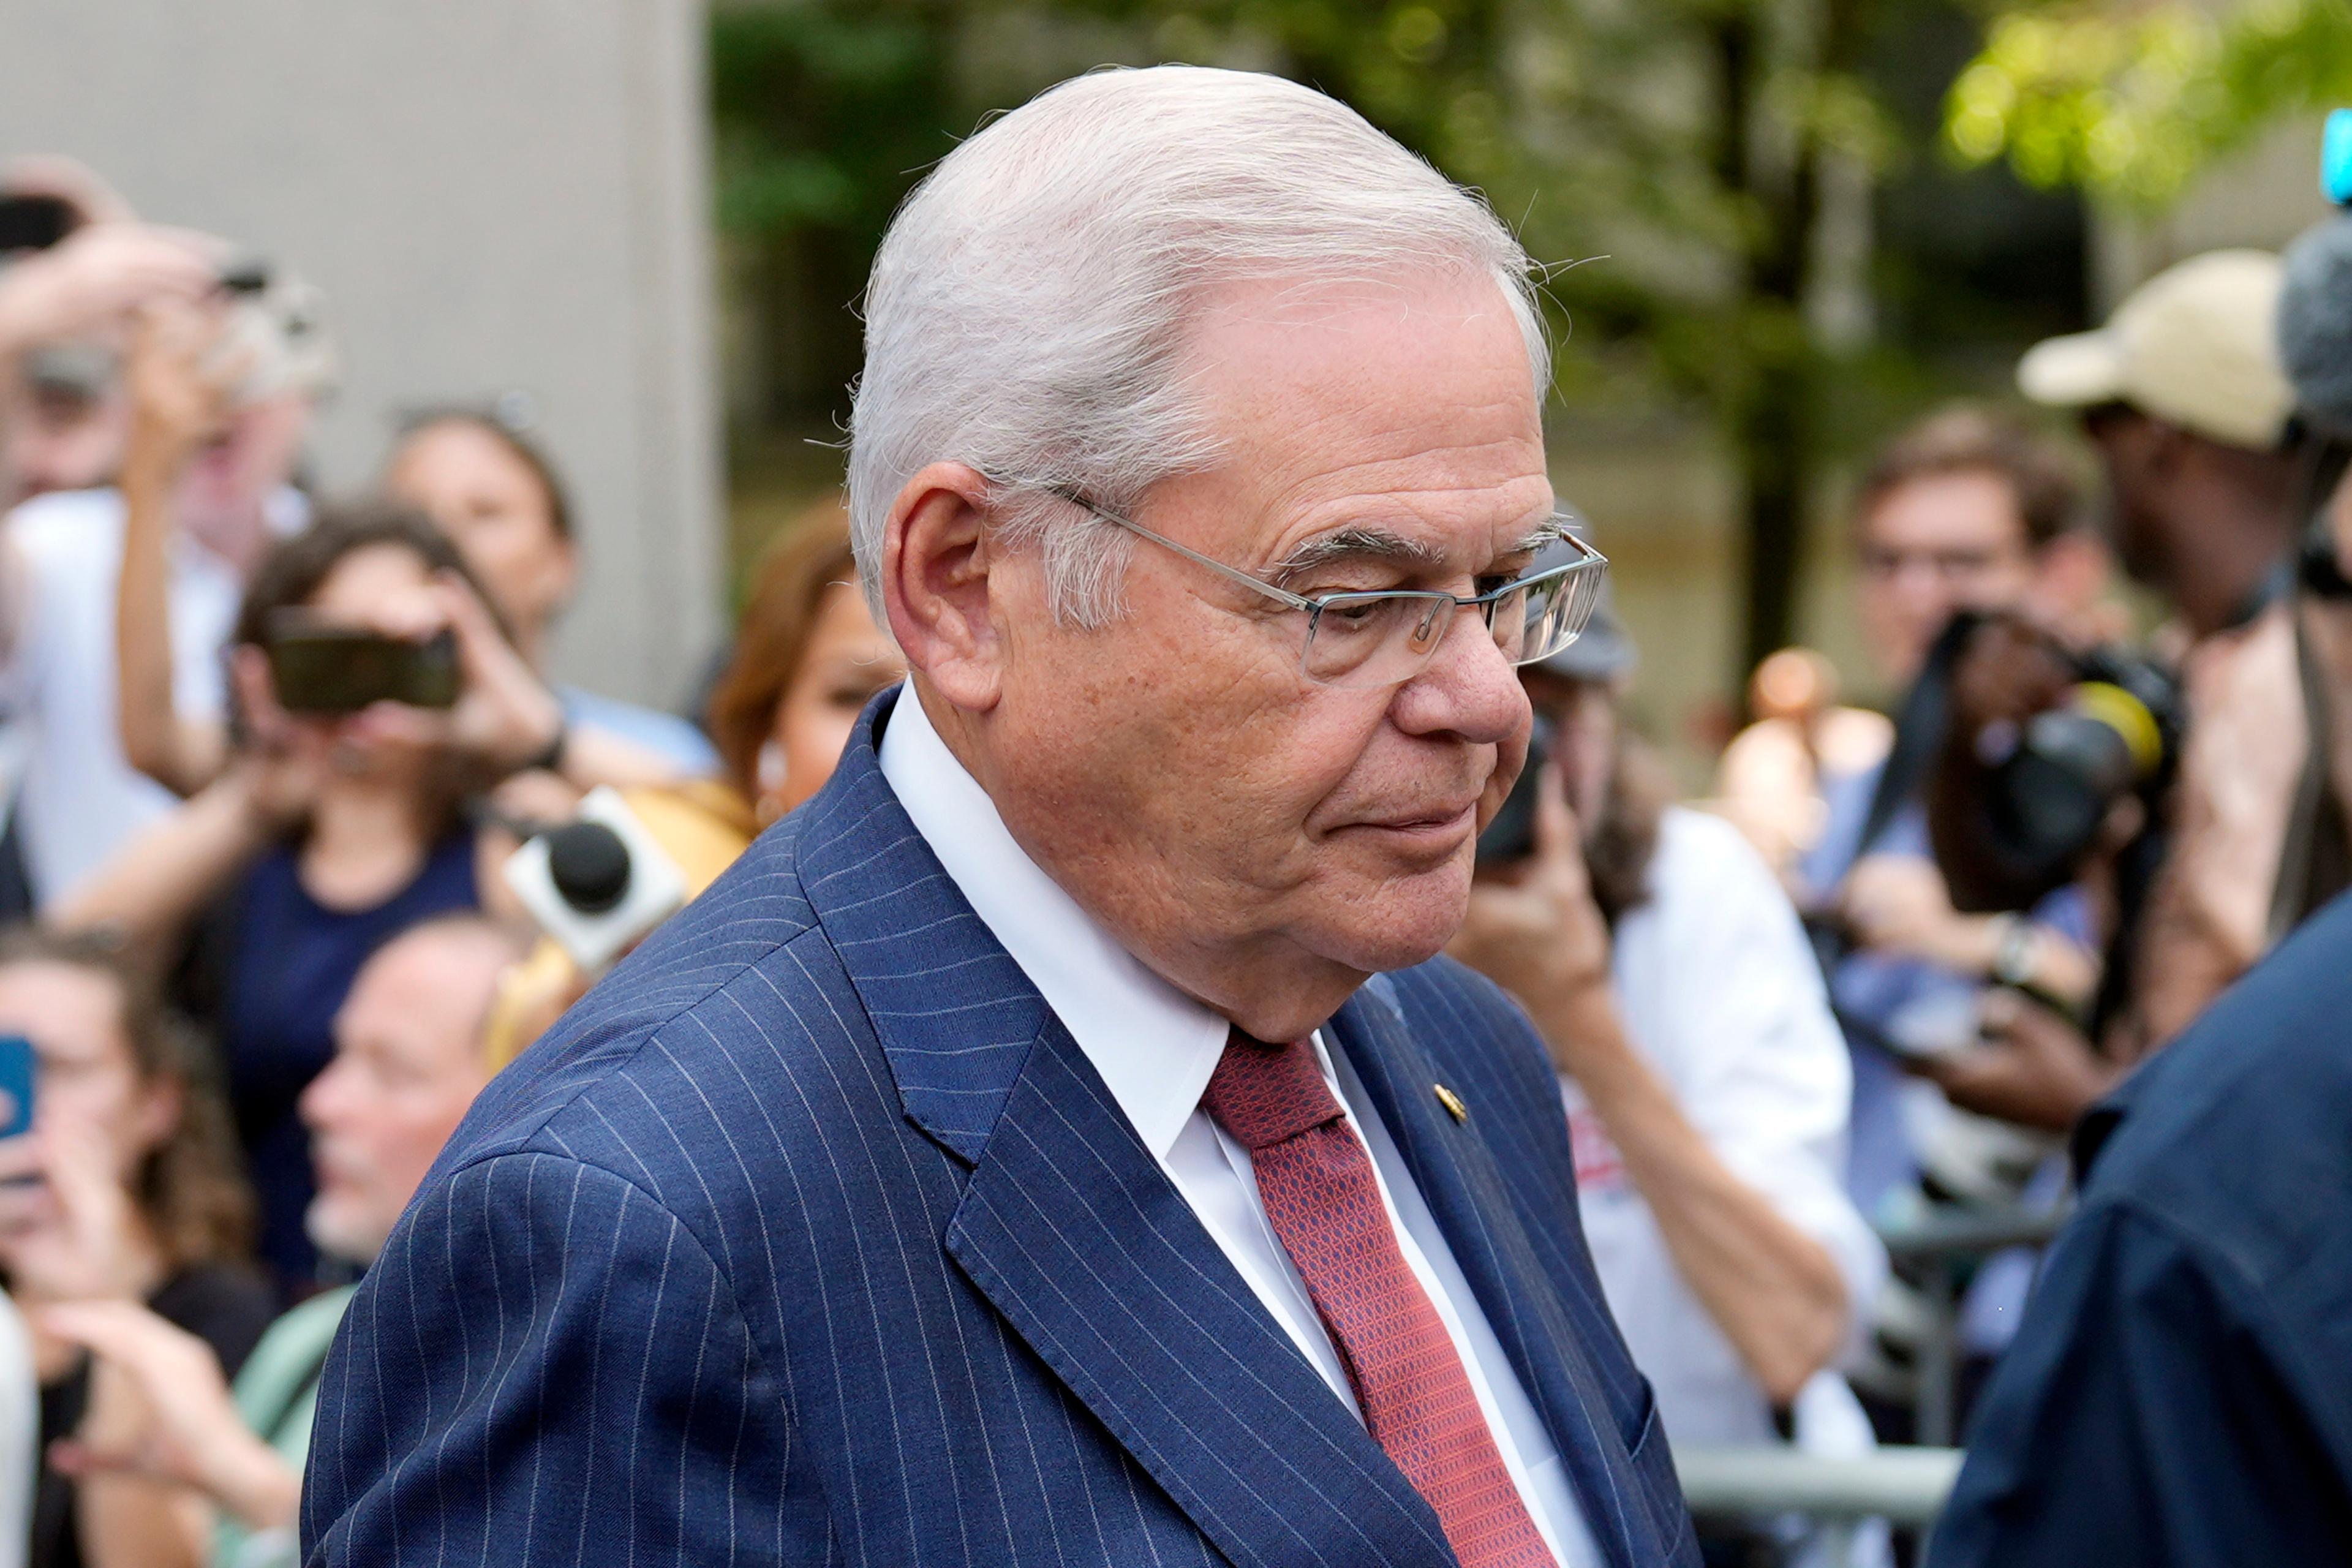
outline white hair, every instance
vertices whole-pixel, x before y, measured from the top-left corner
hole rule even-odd
[[[907,199],[878,249],[866,299],[866,361],[853,405],[848,484],[854,551],[879,619],[878,563],[887,515],[903,485],[929,463],[961,461],[990,479],[997,518],[1012,535],[1040,545],[1055,614],[1092,626],[1116,616],[1128,538],[1054,496],[1058,488],[1113,508],[1129,508],[1156,481],[1208,467],[1218,452],[1181,374],[1185,331],[1204,293],[1222,285],[1273,278],[1367,279],[1433,269],[1495,280],[1523,333],[1538,398],[1549,384],[1550,363],[1529,257],[1487,206],[1332,98],[1276,77],[1197,67],[1103,70],[1064,82],[987,126],[948,156]]]

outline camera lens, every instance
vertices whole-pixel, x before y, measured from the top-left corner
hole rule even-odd
[[[628,893],[632,870],[626,846],[609,826],[594,821],[580,821],[553,829],[547,836],[550,876],[557,891],[570,906],[584,914],[601,914],[617,906]]]

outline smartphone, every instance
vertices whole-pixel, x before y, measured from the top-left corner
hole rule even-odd
[[[5,1105],[0,1105],[0,1139],[18,1137],[32,1129],[38,1061],[32,1042],[21,1035],[0,1036],[0,1095],[5,1095]]]
[[[1476,842],[1475,864],[1489,867],[1523,861],[1534,854],[1538,779],[1541,768],[1549,761],[1553,743],[1552,725],[1539,713],[1534,719],[1526,762],[1509,795]]]
[[[61,241],[76,226],[76,213],[69,204],[56,195],[23,195],[0,198],[0,252],[47,249]]]
[[[290,713],[351,714],[384,700],[423,708],[446,709],[456,704],[460,684],[454,635],[446,630],[425,641],[410,641],[361,629],[323,626],[299,613],[272,616],[264,644],[278,700]]]

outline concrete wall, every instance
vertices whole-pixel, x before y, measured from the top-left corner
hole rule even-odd
[[[2244,247],[2277,250],[2328,214],[2317,183],[2322,119],[2316,116],[2283,122],[2253,146],[2203,174],[2176,206],[2153,219],[2108,215],[2094,227],[2093,294],[2103,311],[2111,308],[2141,281],[2178,261],[2216,248]]]
[[[97,166],[149,217],[207,228],[306,275],[324,291],[346,376],[313,441],[319,474],[332,488],[362,484],[375,468],[398,409],[523,389],[536,397],[544,435],[574,488],[586,544],[588,576],[558,648],[560,673],[611,693],[669,703],[682,695],[719,631],[719,438],[711,366],[702,5],[688,0],[0,0],[0,152],[63,151]]]

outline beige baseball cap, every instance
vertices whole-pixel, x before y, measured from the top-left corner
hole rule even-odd
[[[2244,448],[2270,449],[2282,440],[2296,403],[2276,346],[2276,315],[2284,280],[2281,260],[2271,252],[2232,248],[2200,255],[2161,272],[2129,295],[2101,330],[2048,340],[2030,350],[2018,365],[2017,381],[2025,396],[2043,405],[2077,408],[2118,402],[2218,442]]]

